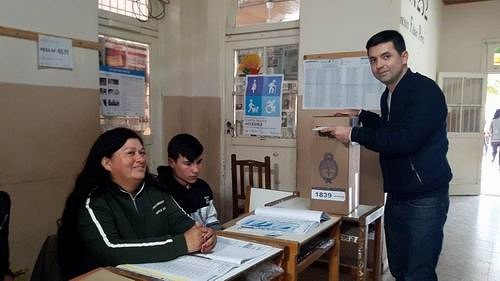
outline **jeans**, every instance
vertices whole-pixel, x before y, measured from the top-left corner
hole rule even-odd
[[[438,281],[435,270],[442,247],[443,241],[443,229],[447,216],[449,205],[449,199],[448,194],[438,196],[406,201],[395,200],[388,194],[384,213],[387,250],[388,254],[389,268],[396,281]]]

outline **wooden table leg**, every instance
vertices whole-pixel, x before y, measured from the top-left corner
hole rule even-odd
[[[368,241],[369,225],[365,225],[361,224],[359,226],[359,234],[357,246],[357,267],[356,280],[359,281],[365,281],[366,279],[366,270],[367,264],[366,266],[367,260],[366,250],[368,247]]]
[[[378,218],[375,222],[375,235],[374,256],[374,261],[373,268],[374,266],[373,275],[373,280],[376,281],[380,281],[381,279],[382,263],[381,265],[382,255],[381,239],[382,233],[382,218]]]
[[[329,271],[329,281],[336,281],[340,280],[339,270],[340,266],[340,223],[337,223],[334,228],[332,232],[333,235],[331,236],[334,241],[334,245],[333,246],[330,250],[329,263],[328,267]]]

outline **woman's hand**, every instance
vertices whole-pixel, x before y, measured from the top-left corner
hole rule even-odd
[[[205,241],[201,246],[201,252],[203,253],[211,251],[215,246],[217,241],[216,235],[213,229],[204,227],[206,231],[204,234],[203,238]]]
[[[201,226],[202,225],[197,222],[196,221],[195,225],[185,232],[184,235],[186,241],[187,247],[189,253],[195,252],[201,249],[202,244],[205,242],[204,236],[206,232],[205,227]]]

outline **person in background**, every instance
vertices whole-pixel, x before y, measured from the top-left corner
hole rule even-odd
[[[12,271],[9,268],[9,250],[8,237],[9,231],[10,209],[11,203],[9,195],[6,192],[0,191],[0,281],[13,281],[14,279]]]
[[[347,110],[342,113],[353,116],[358,115],[363,127],[332,127],[322,131],[330,134],[343,143],[356,142],[371,150],[379,152],[381,169],[383,174],[384,190],[387,194],[384,217],[389,266],[391,272],[397,281],[419,280],[434,281],[438,280],[435,272],[443,241],[443,229],[447,216],[449,201],[448,191],[452,173],[446,157],[448,146],[446,125],[447,107],[443,93],[434,81],[418,73],[413,72],[407,67],[408,55],[402,35],[395,30],[386,30],[376,34],[367,41],[366,47],[373,76],[387,86],[380,99],[381,115],[363,110]]]
[[[67,200],[58,231],[58,262],[64,278],[70,278],[99,267],[112,266],[128,263],[146,263],[170,260],[185,254],[198,251],[208,252],[216,245],[216,237],[213,230],[199,225],[183,212],[163,186],[147,171],[146,155],[142,140],[134,131],[124,128],[117,128],[105,132],[97,139],[90,151],[82,171],[77,177],[74,188]]]
[[[494,114],[492,121],[490,122],[489,131],[490,141],[492,152],[492,158],[491,162],[494,162],[497,154],[498,149],[500,146],[500,109],[497,109]],[[499,157],[499,167],[500,165],[500,155]]]
[[[213,200],[213,193],[208,183],[198,177],[202,166],[203,154],[203,146],[195,137],[189,134],[178,134],[171,139],[167,146],[168,156],[168,166],[160,166],[157,168],[158,180],[165,185],[174,198],[183,210],[199,223],[215,230],[220,230],[221,226],[217,216],[217,212]]]

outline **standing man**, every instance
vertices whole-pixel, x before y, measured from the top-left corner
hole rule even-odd
[[[173,197],[183,210],[196,221],[205,226],[217,230],[221,229],[220,223],[217,217],[217,212],[214,205],[213,198],[213,193],[208,183],[199,178],[203,157],[203,146],[195,137],[189,134],[178,134],[172,138],[168,144],[168,166],[160,166],[157,168],[158,176],[158,180],[165,185]]]
[[[0,281],[10,281],[14,280],[13,275],[9,268],[9,247],[8,240],[10,207],[11,203],[10,198],[8,194],[0,190]]]
[[[452,174],[446,156],[448,145],[446,126],[447,107],[443,93],[434,81],[418,73],[413,72],[407,67],[408,55],[402,35],[395,30],[386,30],[376,34],[367,41],[366,47],[373,75],[387,86],[380,100],[381,116],[369,111],[348,110],[343,113],[353,116],[358,115],[363,127],[332,127],[324,130],[343,143],[356,142],[380,154],[380,161],[384,182],[384,190],[387,194],[385,209],[385,229],[390,271],[397,281],[429,281],[438,280],[435,270],[442,247],[443,239],[443,228],[446,220],[449,204],[448,189]]]

